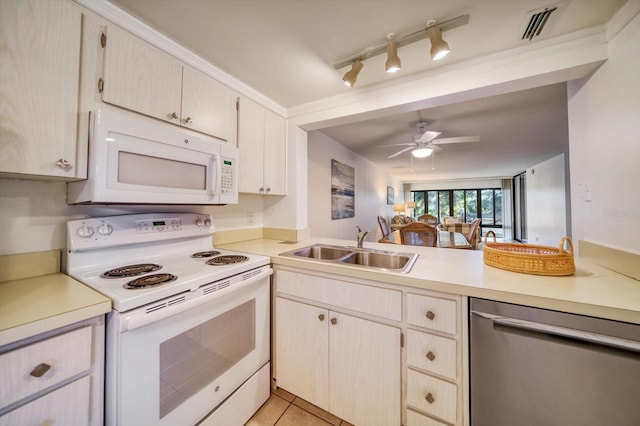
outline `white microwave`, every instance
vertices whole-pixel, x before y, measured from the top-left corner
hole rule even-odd
[[[128,115],[109,110],[100,110],[90,113],[88,180],[68,183],[67,204],[164,204],[197,205],[236,204],[238,200],[238,151],[236,147],[206,136],[195,136],[172,126],[157,122],[147,117]]]

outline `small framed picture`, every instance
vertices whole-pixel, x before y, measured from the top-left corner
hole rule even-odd
[[[387,187],[387,204],[390,205],[394,204],[394,190],[392,187],[388,186]]]

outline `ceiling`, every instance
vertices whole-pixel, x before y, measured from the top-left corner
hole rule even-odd
[[[534,43],[583,29],[605,24],[625,4],[624,0],[261,0],[109,0],[234,77],[286,108],[345,93],[450,64]],[[404,181],[509,176],[568,150],[566,92],[564,84],[521,92],[343,125],[321,130],[327,135],[387,170],[395,177]],[[442,33],[452,50],[448,56],[437,62],[429,58],[429,40],[425,39],[397,49],[403,65],[401,71],[392,75],[384,72],[385,54],[366,59],[355,88],[347,88],[341,80],[348,67],[335,70],[332,64],[384,42],[389,33],[401,35],[423,28],[429,20],[443,21],[469,13],[469,23]],[[420,119],[432,122],[429,129],[441,132],[440,137],[480,135],[479,143],[448,144],[432,159],[412,160],[408,152],[393,159],[386,158],[396,150],[379,146],[410,141],[416,130],[412,124]],[[531,41],[520,40],[527,13],[554,4],[560,5],[540,37]]]

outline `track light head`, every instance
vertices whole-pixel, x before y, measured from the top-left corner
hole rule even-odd
[[[357,77],[360,71],[363,67],[362,62],[358,59],[353,61],[351,70],[344,74],[343,79],[344,83],[349,87],[353,87],[357,81]]]
[[[397,43],[394,41],[390,41],[387,46],[387,60],[385,63],[385,72],[390,73],[394,73],[401,69],[401,63],[400,59],[397,54]]]
[[[441,59],[447,55],[450,51],[449,47],[446,41],[443,40],[442,36],[442,32],[440,27],[432,27],[427,30],[428,35],[431,43],[431,48],[430,53],[432,60],[437,60]]]

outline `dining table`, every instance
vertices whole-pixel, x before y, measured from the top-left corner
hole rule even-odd
[[[437,247],[442,248],[465,249],[472,249],[472,247],[463,234],[458,232],[438,230]],[[380,240],[379,242],[382,242],[394,244],[401,244],[400,230],[393,230],[387,237]]]

